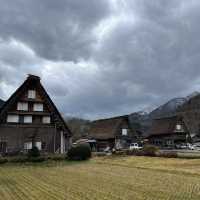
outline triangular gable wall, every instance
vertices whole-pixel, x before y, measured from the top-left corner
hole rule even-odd
[[[39,77],[31,75],[29,75],[29,76],[24,82],[10,97],[4,104],[1,109],[0,114],[0,123],[2,123],[5,118],[10,107],[14,105],[17,102],[21,95],[23,95],[27,90],[31,84],[33,84],[35,88],[39,89],[40,92],[39,92],[43,99],[45,104],[48,108],[51,114],[53,119],[53,123],[56,123],[58,129],[59,127],[61,128],[67,132],[69,136],[71,136],[71,132],[69,128],[67,126],[64,120],[53,102],[44,88],[41,83]]]

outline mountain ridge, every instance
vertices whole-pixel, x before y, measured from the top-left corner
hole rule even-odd
[[[140,130],[139,131],[144,133],[144,137],[145,136],[147,135],[147,131],[151,125],[154,119],[166,117],[169,117],[175,115],[177,111],[180,107],[191,99],[200,94],[199,92],[194,92],[189,95],[185,97],[180,97],[174,98],[159,106],[150,112],[145,114],[145,111],[143,111],[135,112],[129,115],[129,117],[130,123],[133,129],[136,127]]]

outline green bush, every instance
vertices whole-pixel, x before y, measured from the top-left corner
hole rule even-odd
[[[8,162],[15,163],[23,163],[28,161],[28,158],[25,156],[15,156],[17,157],[13,157],[9,158]]]
[[[35,146],[33,148],[28,151],[28,158],[35,157],[39,157],[40,156],[40,152],[38,148]]]
[[[3,164],[8,162],[9,161],[5,158],[0,158],[0,164]]]
[[[48,156],[49,161],[50,160],[57,161],[61,161],[65,159],[66,158],[62,155],[50,155],[52,156]]]
[[[18,163],[33,162],[41,162],[45,161],[45,157],[32,157],[22,156],[19,156],[15,157],[9,158],[8,162],[14,163]]]
[[[139,156],[143,156],[144,154],[144,152],[142,150],[138,149],[131,149],[133,150],[128,150],[126,151],[126,155],[132,155]]]
[[[159,148],[155,146],[151,145],[145,145],[142,150],[142,154],[145,156],[153,156],[151,157],[156,156],[157,151],[158,153]]]
[[[80,144],[80,145],[72,147],[67,153],[67,159],[72,160],[86,160],[90,158],[91,158],[91,150],[89,145],[85,144]]]
[[[28,162],[42,162],[46,160],[45,157],[29,157],[28,160]]]

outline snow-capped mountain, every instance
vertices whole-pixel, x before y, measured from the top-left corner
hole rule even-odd
[[[157,108],[150,113],[149,112],[149,117],[152,119],[163,117],[167,117],[175,114],[178,108],[182,106],[187,100],[187,98],[175,98],[162,105]]]
[[[152,112],[147,112],[146,110],[133,113],[129,115],[129,119],[131,124],[133,127],[134,128],[136,124],[138,128],[139,127],[140,127],[140,131],[144,133],[148,130],[151,125],[153,120],[157,118],[168,117],[175,115],[177,111],[181,106],[192,98],[193,98],[198,95],[200,95],[200,93],[198,92],[193,92],[193,93],[189,95],[186,97],[174,98],[170,100],[166,103],[151,111]]]

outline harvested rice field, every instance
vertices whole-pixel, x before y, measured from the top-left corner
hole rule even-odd
[[[183,159],[149,158],[151,157],[136,157],[108,157],[94,158],[89,161],[83,162],[50,162],[39,164],[20,165],[18,164],[6,164],[0,166],[0,200],[36,200],[40,199],[49,200],[120,200],[193,200],[200,200],[200,159],[191,160]]]

